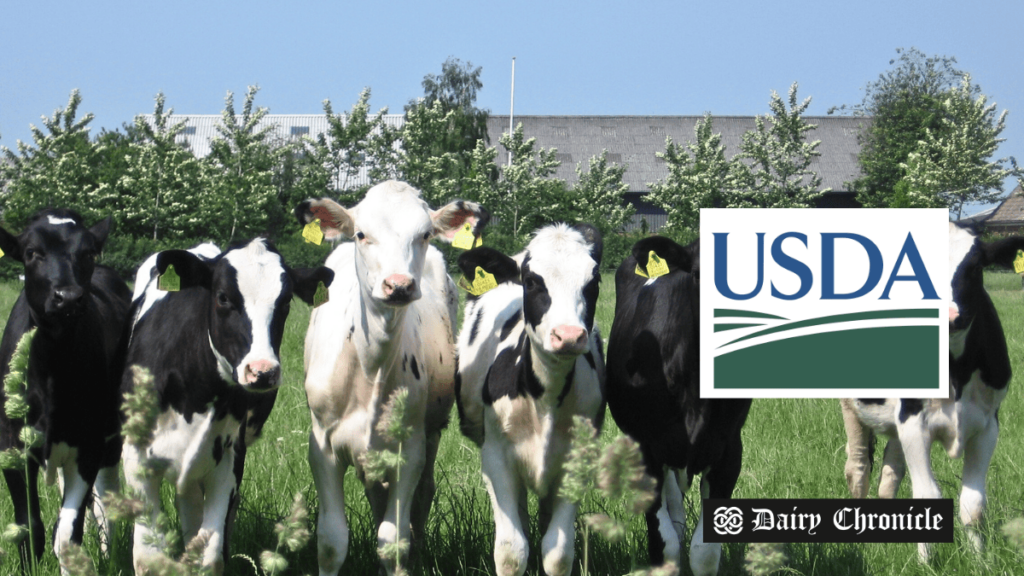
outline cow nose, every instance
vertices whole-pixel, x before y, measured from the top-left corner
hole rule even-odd
[[[64,288],[59,288],[55,290],[52,298],[53,304],[56,310],[60,311],[73,309],[81,302],[84,291],[81,287],[66,287]]]
[[[269,360],[262,359],[249,362],[246,366],[244,372],[244,380],[247,385],[257,384],[256,388],[268,388],[276,386],[280,372],[280,364]]]
[[[959,316],[960,315],[958,310],[957,309],[953,307],[949,307],[949,322],[952,324]]]
[[[408,276],[400,274],[393,274],[385,279],[382,284],[383,292],[386,298],[398,300],[409,298],[415,289],[415,280]]]
[[[556,353],[567,354],[578,354],[583,352],[587,345],[588,339],[588,334],[585,328],[578,326],[561,325],[552,330],[550,338],[552,348]]]

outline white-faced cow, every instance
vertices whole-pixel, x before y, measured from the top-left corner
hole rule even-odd
[[[527,569],[529,517],[527,511],[527,489],[539,495],[543,568],[549,576],[567,575],[573,570],[576,503],[558,495],[563,475],[563,463],[571,446],[570,428],[576,415],[589,419],[600,430],[605,408],[602,345],[594,319],[599,290],[602,243],[599,232],[590,226],[557,224],[538,230],[524,252],[513,259],[489,248],[477,248],[460,255],[459,265],[468,281],[476,281],[478,268],[495,277],[497,288],[468,297],[458,344],[460,362],[457,381],[461,431],[481,446],[483,478],[491,498],[496,527],[494,558],[498,574],[520,576]]]
[[[118,488],[117,467],[121,452],[118,384],[121,371],[117,358],[118,345],[130,304],[130,291],[112,269],[95,264],[112,225],[109,218],[87,229],[81,216],[69,210],[53,209],[37,213],[18,237],[0,228],[0,250],[25,265],[25,286],[12,309],[0,346],[0,365],[6,377],[14,348],[24,333],[34,327],[38,329],[30,350],[26,399],[30,407],[26,420],[11,419],[0,409],[0,449],[22,448],[19,433],[25,423],[42,433],[43,443],[28,460],[28,483],[23,469],[8,469],[3,472],[13,501],[16,523],[31,527],[36,558],[42,555],[44,535],[36,486],[39,462],[44,462],[49,483],[60,470],[64,479],[63,501],[54,531],[53,549],[57,556],[69,542],[82,542],[84,515],[94,484],[99,492]],[[110,528],[97,497],[94,505],[109,543]],[[27,556],[27,548],[23,542],[21,555]]]
[[[685,248],[664,237],[649,237],[635,244],[630,255],[617,270],[615,315],[608,346],[608,405],[618,426],[640,444],[648,473],[657,479],[661,493],[646,514],[650,562],[679,561],[681,536],[673,524],[686,525],[685,511],[680,500],[680,487],[685,493],[696,474],[702,474],[700,489],[702,498],[730,498],[740,472],[742,449],[740,432],[750,408],[750,400],[723,400],[701,399],[699,392],[699,270],[700,248],[699,239]],[[690,546],[690,567],[696,576],[717,574],[722,545],[703,542],[704,513],[702,509]],[[649,279],[636,274],[636,268],[646,269],[651,250],[668,264],[669,274]]]
[[[851,495],[859,498],[867,496],[872,464],[873,435],[878,434],[890,437],[885,450],[879,497],[894,498],[905,473],[909,468],[914,498],[941,498],[941,491],[931,470],[930,449],[933,442],[941,442],[951,458],[965,458],[958,514],[973,547],[979,551],[983,544],[978,529],[985,508],[987,471],[996,446],[999,430],[998,409],[1007,392],[1011,371],[1004,334],[996,310],[983,286],[983,269],[991,264],[1010,266],[1019,248],[1024,250],[1024,238],[1014,237],[991,243],[981,242],[972,232],[949,223],[949,268],[951,287],[949,307],[949,398],[929,400],[907,399],[849,399],[841,401],[848,442],[845,471]],[[928,545],[919,544],[921,560],[928,560]]]
[[[433,467],[442,429],[446,426],[453,400],[455,357],[452,324],[456,315],[457,293],[440,252],[428,243],[435,238],[450,241],[467,222],[476,236],[489,218],[486,211],[473,202],[456,201],[431,211],[414,187],[390,180],[372,187],[358,205],[348,210],[330,199],[308,200],[296,207],[296,214],[303,225],[318,219],[326,238],[352,237],[356,241],[339,245],[325,262],[338,275],[327,303],[313,310],[305,343],[305,388],[312,418],[309,457],[320,504],[317,531],[320,575],[336,576],[346,557],[350,533],[345,514],[343,481],[347,469],[353,465],[364,482],[374,516],[379,546],[409,539],[411,521],[413,550],[424,528],[434,493]],[[400,389],[408,390],[407,419],[413,426],[413,436],[402,444],[407,462],[397,471],[391,471],[385,483],[366,482],[359,459],[369,450],[393,449],[376,430],[383,405]],[[395,570],[395,557],[381,561],[389,574]]]
[[[264,238],[234,246],[210,260],[187,251],[173,250],[159,253],[153,265],[161,275],[172,265],[180,280],[180,291],[166,292],[159,289],[156,274],[140,270],[142,278],[151,278],[132,305],[132,320],[121,387],[126,393],[134,389],[133,365],[150,370],[161,410],[151,447],[143,453],[126,441],[124,445],[125,480],[151,504],[154,517],[160,510],[160,486],[164,477],[175,484],[181,529],[187,543],[202,530],[209,536],[203,556],[203,565],[217,575],[222,572],[248,444],[258,435],[271,411],[282,374],[278,353],[293,294],[310,304],[319,282],[329,287],[334,273],[325,268],[291,269]],[[134,560],[136,573],[144,573],[146,561],[157,552],[148,540],[151,530],[136,522],[134,536]],[[144,464],[161,473],[142,476],[137,473]]]

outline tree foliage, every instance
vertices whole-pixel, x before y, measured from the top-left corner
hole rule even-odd
[[[685,145],[677,144],[666,138],[666,151],[657,153],[657,157],[664,160],[669,172],[664,180],[648,184],[650,191],[648,198],[651,202],[665,210],[668,217],[665,231],[671,234],[696,237],[699,232],[700,208],[718,208],[732,205],[737,188],[737,163],[726,159],[724,146],[721,142],[721,134],[713,133],[713,117],[707,112],[702,119],[697,121],[694,128],[694,142]]]
[[[924,137],[900,166],[904,170],[909,195],[917,205],[948,208],[958,220],[965,204],[973,202],[990,203],[998,201],[1004,180],[1015,173],[1014,169],[1006,168],[1009,158],[991,159],[1002,140],[999,136],[1005,127],[1006,110],[996,117],[996,104],[988,104],[985,94],[976,94],[969,75],[964,75],[959,86],[955,86],[941,96],[937,129],[926,128]]]
[[[822,178],[810,168],[813,157],[821,155],[817,150],[820,140],[806,142],[806,134],[817,127],[801,117],[811,102],[810,96],[799,104],[797,98],[798,83],[794,82],[788,91],[788,106],[776,92],[772,91],[769,106],[772,114],[755,117],[755,129],[744,134],[737,159],[744,161],[738,165],[737,179],[743,203],[750,206],[783,208],[800,207],[813,207],[816,199],[830,189],[821,189]]]
[[[584,172],[581,162],[575,167],[578,181],[567,196],[566,209],[572,213],[575,220],[592,224],[605,236],[613,232],[621,232],[635,212],[635,207],[625,201],[624,195],[630,187],[622,180],[627,169],[626,165],[609,164],[607,158],[607,150],[603,150],[599,157],[592,157],[589,161],[589,168]]]
[[[960,84],[965,73],[957,68],[956,58],[943,56],[928,56],[915,48],[905,49],[896,49],[898,56],[888,63],[894,66],[865,87],[863,100],[858,105],[836,107],[829,110],[829,114],[839,111],[870,117],[871,121],[858,137],[861,149],[858,159],[862,176],[848,185],[857,192],[857,200],[866,207],[883,207],[905,202],[908,197],[895,198],[896,186],[905,176],[904,166],[909,156],[930,131],[937,135],[945,128],[941,121],[943,95]],[[971,95],[980,94],[980,87],[970,86]]]

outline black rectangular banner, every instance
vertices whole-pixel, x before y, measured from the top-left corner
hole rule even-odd
[[[703,501],[705,542],[721,543],[953,543],[953,499],[708,499]]]

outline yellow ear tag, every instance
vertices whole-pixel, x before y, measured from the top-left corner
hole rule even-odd
[[[158,289],[165,291],[180,291],[180,277],[177,275],[173,265],[169,265],[164,274],[160,275],[158,279]]]
[[[1024,273],[1024,250],[1018,250],[1016,257],[1013,263],[1015,273]]]
[[[494,276],[484,271],[481,267],[477,266],[475,270],[475,279],[471,285],[464,276],[458,281],[458,286],[473,295],[478,296],[497,287],[497,283]]]
[[[662,259],[652,250],[649,254],[648,262],[646,268],[646,273],[637,265],[635,271],[636,274],[643,277],[652,279],[669,274],[669,268],[667,263]]]
[[[302,236],[308,243],[312,243],[317,245],[321,245],[324,235],[320,227],[320,219],[315,219],[303,227]]]
[[[453,247],[465,250],[482,245],[482,239],[474,237],[471,224],[467,221],[455,235],[452,242]]]
[[[1,259],[4,255],[4,253],[2,249],[0,249],[0,257]]]
[[[325,284],[321,281],[319,282],[313,297],[313,308],[316,308],[329,301],[329,294],[328,289]]]

